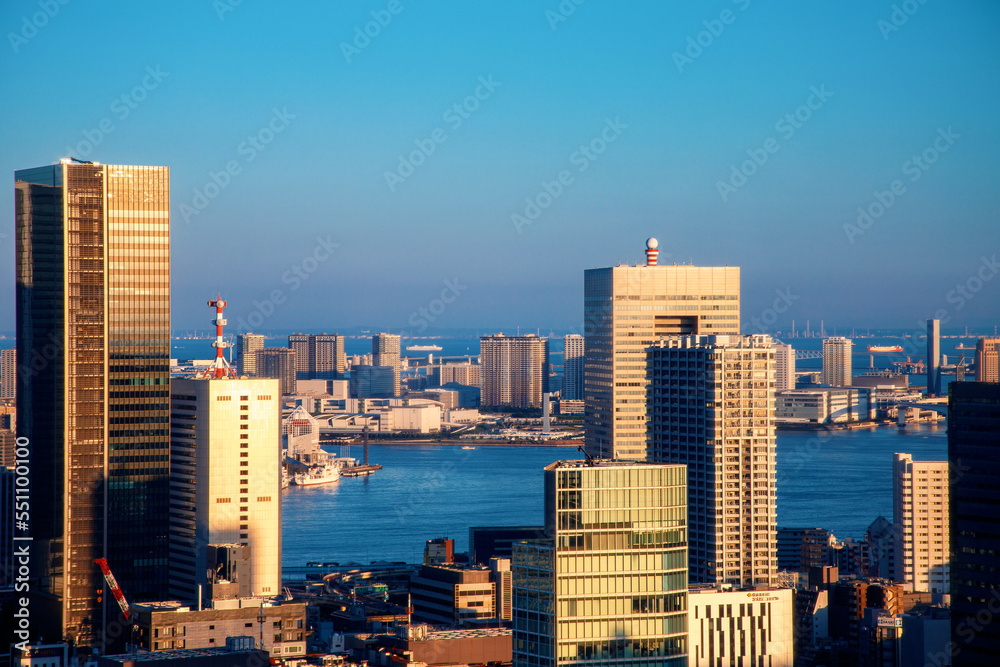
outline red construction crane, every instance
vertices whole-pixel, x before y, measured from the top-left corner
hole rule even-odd
[[[109,567],[106,559],[102,558],[93,560],[100,568],[107,583],[109,588],[116,599],[121,609],[126,620],[130,620],[129,605],[114,576]]]

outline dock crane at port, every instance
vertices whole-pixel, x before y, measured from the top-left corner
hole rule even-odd
[[[136,640],[136,636],[138,632],[138,625],[130,618],[130,607],[113,574],[105,558],[98,558],[93,561],[101,570],[108,587],[114,596],[126,620],[131,622],[131,651],[134,656],[137,650]]]

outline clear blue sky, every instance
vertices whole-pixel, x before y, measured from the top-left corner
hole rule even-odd
[[[563,18],[559,2],[241,2],[11,2],[0,7],[0,82],[2,86],[0,170],[11,180],[0,192],[1,329],[13,329],[13,170],[55,162],[69,151],[103,163],[168,165],[171,169],[174,328],[208,327],[207,299],[221,289],[235,321],[280,289],[276,312],[258,328],[336,329],[357,325],[412,331],[428,307],[432,326],[566,329],[581,321],[583,269],[641,259],[645,237],[659,237],[662,260],[742,267],[743,321],[766,312],[781,291],[794,297],[773,327],[823,318],[832,326],[910,327],[941,309],[952,326],[991,326],[1000,318],[1000,274],[981,258],[1000,254],[1000,126],[995,119],[1000,100],[1000,6],[987,0],[784,2],[619,3],[589,0]],[[898,196],[868,228],[857,227],[858,207],[869,208],[897,179]],[[519,231],[511,215],[526,216],[526,197],[550,205]],[[196,197],[229,162],[236,166],[227,186]],[[398,163],[419,147],[435,147],[410,173]],[[754,154],[763,165],[747,164],[745,183],[731,173]],[[922,169],[909,160],[929,149],[936,161]],[[96,131],[102,134],[90,152],[77,150]],[[549,204],[543,180],[563,189]],[[457,281],[452,303],[436,302]],[[590,142],[601,154],[577,152]],[[914,12],[893,16],[893,4]]]

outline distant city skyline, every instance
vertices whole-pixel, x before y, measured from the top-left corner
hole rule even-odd
[[[201,304],[207,294],[224,293],[231,321],[261,319],[254,329],[328,330],[356,324],[419,334],[440,327],[573,329],[582,322],[583,270],[641,260],[641,240],[658,237],[662,263],[741,267],[743,334],[802,324],[913,328],[930,317],[942,319],[942,328],[991,325],[997,317],[1000,228],[996,223],[999,138],[992,112],[1000,101],[1000,46],[994,38],[1000,7],[984,2],[924,3],[901,24],[890,3],[850,2],[824,6],[737,1],[708,6],[585,3],[564,16],[556,3],[491,6],[403,3],[385,23],[386,2],[311,7],[305,12],[242,3],[200,3],[172,14],[113,1],[94,8],[69,3],[36,27],[37,2],[12,2],[0,8],[8,50],[0,56],[0,75],[21,102],[0,110],[5,142],[0,167],[8,173],[72,156],[104,163],[167,165],[172,173],[172,324],[176,330],[207,326]],[[0,272],[14,273],[13,192],[0,188]],[[0,293],[0,321],[13,321],[13,288]],[[82,34],[97,66],[77,56]],[[448,40],[428,38],[443,29]]]

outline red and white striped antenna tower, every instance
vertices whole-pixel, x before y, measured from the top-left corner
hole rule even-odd
[[[658,248],[658,242],[656,238],[649,238],[646,243],[646,250],[647,266],[656,266],[659,251]]]
[[[235,373],[224,357],[224,350],[231,345],[223,340],[223,328],[227,322],[223,316],[223,310],[227,304],[225,300],[221,300],[221,296],[217,294],[217,299],[208,301],[208,306],[216,308],[216,317],[213,321],[216,326],[216,340],[212,343],[216,350],[216,357],[213,366],[209,368],[204,377],[215,378],[235,377]]]

